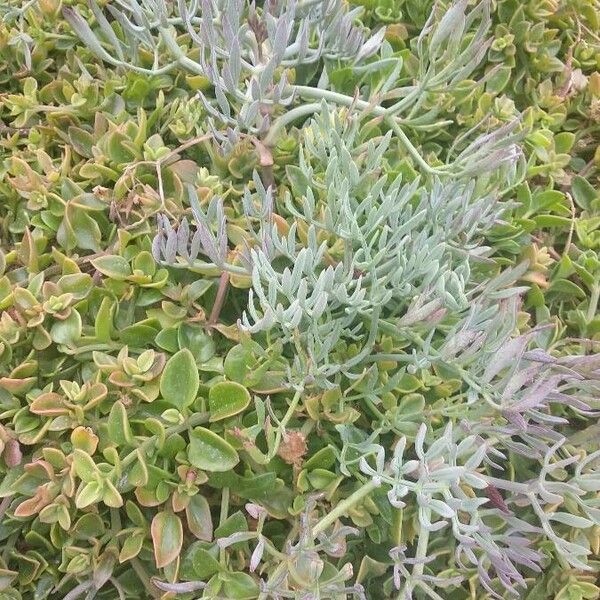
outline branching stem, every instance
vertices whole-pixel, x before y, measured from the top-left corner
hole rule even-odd
[[[208,422],[210,416],[210,412],[199,412],[191,415],[185,422],[166,429],[165,434],[165,439],[172,435],[176,434],[203,423]],[[138,450],[142,452],[149,449],[156,440],[156,436],[152,436],[143,442],[138,448],[127,455],[121,462],[121,467],[123,468],[129,465],[136,459]]]
[[[264,140],[264,144],[267,146],[274,146],[281,131],[284,127],[303,117],[311,115],[319,111],[322,106],[318,103],[308,103],[310,104],[301,105],[286,112],[274,121],[270,128],[268,133]]]
[[[219,526],[222,526],[228,518],[229,508],[230,495],[230,491],[229,487],[224,487],[222,490],[221,504],[220,513]],[[226,548],[220,548],[220,555],[219,560],[222,567],[226,567]]]
[[[304,390],[302,387],[297,389],[294,395],[286,413],[281,421],[278,425],[274,444],[267,454],[267,462],[269,462],[276,454],[282,439],[287,424],[293,416]]]
[[[412,577],[407,581],[405,583],[398,596],[398,600],[401,600],[412,597],[412,592],[419,579],[423,574],[429,541],[429,530],[425,529],[421,526],[420,530],[415,557],[416,562],[413,568]],[[426,507],[423,509],[424,513],[424,519],[429,522],[431,514],[431,509]]]
[[[357,504],[379,486],[379,483],[371,480],[364,484],[350,496],[337,504],[334,509],[325,516],[313,527],[312,532],[313,536],[315,536],[326,529],[331,525],[339,518],[345,515],[353,506]]]

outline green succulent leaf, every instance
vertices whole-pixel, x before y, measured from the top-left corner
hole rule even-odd
[[[592,202],[598,198],[598,194],[588,181],[582,177],[578,176],[574,176],[572,184],[572,188],[573,198],[579,207],[584,210],[590,211],[592,207]]]
[[[268,598],[524,598],[530,600],[597,600],[600,538],[598,415],[600,407],[600,13],[599,0],[330,0],[175,2],[167,0],[7,0],[0,10],[0,600],[169,597],[244,600]]]
[[[108,430],[111,442],[118,446],[131,445],[133,441],[133,437],[125,406],[121,401],[117,401],[113,405],[109,414],[108,421]]]
[[[235,449],[231,445],[218,435],[211,430],[201,427],[196,427],[190,434],[190,441],[188,451],[188,457],[191,464],[200,469],[211,472],[222,472],[229,471],[239,463],[239,457]]]
[[[246,573],[240,572],[230,572],[226,573],[221,573],[220,576],[223,582],[223,590],[226,596],[234,600],[252,600],[258,597],[259,591],[258,585],[254,578]]]
[[[82,331],[82,320],[78,310],[71,310],[69,316],[63,320],[59,320],[54,323],[50,330],[50,336],[53,342],[57,344],[72,345],[81,337]]]
[[[186,508],[186,515],[188,527],[195,537],[208,542],[212,540],[213,530],[212,518],[209,504],[206,498],[199,494],[195,494],[190,500]]]
[[[116,255],[108,255],[99,257],[91,261],[92,265],[101,273],[117,281],[124,281],[133,273],[127,260],[120,256]]]
[[[184,348],[171,357],[166,364],[160,380],[160,389],[161,395],[165,401],[181,410],[189,406],[195,399],[199,389],[199,375],[197,366],[193,356],[189,349]]]
[[[250,394],[244,386],[238,383],[226,381],[217,383],[210,388],[209,395],[209,406],[211,415],[210,420],[212,422],[218,421],[235,415],[245,410],[249,405],[251,398]]]
[[[76,449],[73,454],[73,463],[77,476],[83,481],[87,483],[92,482],[97,480],[98,469],[90,455],[82,450]]]

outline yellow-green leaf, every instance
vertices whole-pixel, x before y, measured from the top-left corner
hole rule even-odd
[[[132,274],[131,267],[126,259],[117,255],[108,255],[99,257],[91,261],[92,264],[96,270],[112,279],[119,281],[124,281]]]
[[[108,419],[108,429],[110,437],[110,441],[118,446],[122,446],[131,444],[133,440],[133,436],[131,430],[127,414],[125,407],[121,401],[116,401],[112,407]]]
[[[213,526],[209,503],[204,496],[197,494],[191,497],[186,509],[186,513],[187,523],[190,530],[198,539],[211,542],[213,534]]]
[[[216,384],[210,388],[209,395],[210,421],[213,422],[232,416],[241,412],[249,405],[251,399],[250,394],[244,386],[235,382],[224,381]]]

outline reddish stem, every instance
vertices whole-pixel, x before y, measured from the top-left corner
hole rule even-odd
[[[219,318],[227,291],[229,284],[229,273],[223,272],[221,275],[218,288],[217,293],[213,307],[208,321],[208,325],[212,326],[216,324]]]

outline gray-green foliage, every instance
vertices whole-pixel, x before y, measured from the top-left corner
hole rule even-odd
[[[242,19],[244,0],[233,2],[177,2],[177,16],[171,16],[171,7],[163,0],[157,2],[130,0],[120,3],[121,10],[109,4],[108,9],[121,26],[126,42],[120,40],[93,0],[91,6],[103,35],[97,36],[78,13],[69,9],[64,13],[75,30],[94,52],[109,63],[156,75],[178,67],[207,79],[214,88],[215,100],[209,100],[199,91],[199,96],[209,116],[210,129],[226,150],[241,132],[259,133],[270,145],[284,125],[321,109],[321,100],[364,111],[385,119],[414,159],[427,174],[472,175],[494,170],[508,158],[512,163],[519,155],[514,132],[516,121],[472,141],[472,130],[459,137],[449,150],[448,164],[433,168],[425,162],[401,128],[437,127],[449,123],[438,118],[435,110],[415,120],[413,116],[427,96],[443,93],[468,79],[479,65],[491,41],[487,32],[490,25],[488,1],[467,12],[467,1],[461,0],[438,22],[431,18],[416,41],[415,51],[420,60],[415,84],[397,86],[402,60],[383,39],[384,27],[369,37],[352,22],[360,12],[359,7],[351,10],[341,0],[271,3],[258,15],[252,10]],[[327,74],[341,63],[347,63],[353,74],[359,77],[361,90],[356,98],[333,90]],[[288,82],[286,69],[301,65],[307,67],[320,59],[324,63],[317,86],[310,84],[312,70],[303,75],[296,70],[296,77],[307,81]],[[192,59],[178,41],[176,26],[184,26],[194,47],[199,51],[199,60]],[[144,69],[137,64],[138,47],[146,47],[154,53],[153,67]],[[288,109],[275,120],[278,106],[287,107],[299,98],[310,103]],[[165,48],[174,60],[160,67],[159,56]],[[475,33],[463,37],[463,33],[476,25]],[[104,41],[112,48],[117,57],[105,50]],[[386,76],[380,82],[376,76],[381,72]],[[378,59],[366,61],[379,51]],[[468,85],[482,85],[485,79]],[[195,17],[199,10],[206,18]]]
[[[470,243],[497,219],[502,208],[488,198],[480,199],[471,210],[469,187],[452,182],[446,189],[436,181],[431,192],[392,183],[380,205],[389,209],[379,221],[401,235],[385,237],[385,225],[372,228],[368,218],[356,220],[362,211],[353,203],[349,211],[331,209],[348,199],[343,186],[324,185],[326,201],[322,206],[322,222],[315,218],[307,178],[303,213],[290,209],[307,224],[307,246],[298,250],[293,226],[286,240],[281,240],[265,218],[266,230],[256,234],[263,246],[250,252],[253,287],[244,326],[253,333],[264,331],[294,346],[308,358],[297,365],[296,377],[304,375],[306,384],[314,382],[326,386],[339,381],[339,376],[355,377],[369,364],[380,317],[384,325],[395,317],[398,337],[408,336],[413,342],[413,353],[390,357],[408,363],[410,372],[435,365],[464,381],[465,400],[444,413],[461,419],[461,427],[453,431],[450,426],[423,451],[426,428],[423,424],[415,440],[417,459],[402,464],[403,437],[387,466],[383,446],[349,444],[360,454],[360,470],[380,485],[388,485],[390,504],[401,508],[409,491],[415,494],[423,537],[451,524],[459,563],[477,566],[481,583],[489,589],[496,574],[509,589],[524,584],[518,565],[538,569],[542,556],[522,533],[548,536],[558,554],[574,567],[586,569],[585,556],[590,552],[584,537],[573,543],[563,539],[552,528],[551,520],[583,529],[600,524],[596,462],[598,452],[578,464],[569,482],[546,481],[556,470],[579,461],[576,455],[552,461],[565,442],[556,426],[565,421],[549,413],[550,403],[562,404],[587,413],[598,389],[598,358],[556,358],[542,350],[526,350],[542,331],[514,337],[521,288],[513,286],[522,269],[508,270],[489,280],[471,275],[471,261],[484,261],[487,251]],[[538,480],[518,482],[481,475],[482,462],[500,469],[510,452],[543,459],[545,465]],[[504,526],[498,524],[498,506],[490,509],[487,497],[469,497],[463,486],[476,490],[502,489],[532,506],[540,524],[535,526],[514,516],[503,516]],[[398,559],[398,580],[408,590],[451,585],[457,577],[423,578],[422,569],[406,570],[411,561]],[[325,242],[317,244],[317,229],[335,235],[351,248],[336,266],[324,266],[323,256],[332,249]],[[344,363],[330,361],[339,341],[359,340],[360,352]],[[364,256],[372,247],[368,233],[374,231],[391,246],[382,244],[383,275],[377,271],[377,252],[355,265],[355,255]],[[544,507],[566,502],[571,512],[544,512]],[[415,202],[399,221],[395,213],[407,208],[408,199]],[[288,265],[278,270],[273,264],[283,257]],[[387,287],[388,273],[401,275]],[[375,451],[375,469],[365,458]],[[375,219],[377,205],[367,193],[365,202],[371,201]],[[458,519],[458,512],[471,515],[466,523]],[[395,423],[391,419],[387,426],[394,431]],[[406,205],[397,199],[404,194]],[[334,172],[335,160],[328,163]],[[502,503],[501,512],[510,510]]]
[[[564,500],[572,503],[573,512],[556,514],[555,520],[585,529],[600,522],[594,491],[597,486],[594,454],[579,465],[569,484],[536,480],[518,483],[480,474],[485,464],[499,468],[510,452],[541,459],[547,467],[540,477],[549,475],[558,468],[551,460],[565,442],[556,426],[565,420],[552,415],[549,409],[554,402],[587,413],[599,384],[597,358],[555,358],[540,348],[527,350],[536,339],[543,345],[543,329],[515,337],[520,296],[525,289],[515,284],[527,265],[489,275],[491,249],[480,242],[507,209],[493,187],[481,191],[481,181],[463,178],[416,180],[408,184],[385,175],[384,156],[390,144],[390,133],[377,143],[356,144],[357,118],[335,114],[326,105],[303,132],[298,166],[289,166],[290,189],[280,201],[294,221],[284,237],[273,223],[274,194],[255,176],[255,194],[246,189],[244,203],[254,242],[245,257],[252,284],[241,326],[253,335],[263,333],[289,347],[295,356],[289,376],[293,385],[331,387],[364,376],[365,370],[375,373],[376,341],[384,333],[400,340],[410,340],[411,352],[385,357],[402,363],[400,374],[433,367],[462,381],[464,398],[441,413],[459,419],[462,425],[430,440],[430,450],[422,450],[427,428],[422,424],[415,441],[416,459],[401,463],[406,438],[397,443],[394,456],[387,466],[382,445],[358,445],[360,470],[379,485],[388,486],[390,504],[401,508],[409,491],[415,494],[423,537],[451,525],[459,564],[477,567],[482,585],[493,591],[492,580],[497,576],[510,591],[526,584],[518,566],[538,569],[542,556],[521,533],[546,535],[556,550],[573,567],[586,568],[587,543],[562,540],[555,532],[543,507]],[[487,496],[471,497],[463,487],[474,490],[499,489],[514,493],[515,501],[526,500],[534,509],[540,525],[533,525],[513,515],[503,503],[490,509]],[[210,215],[221,217],[218,234],[204,233],[200,247],[214,263],[228,269],[217,249],[224,239],[223,214],[216,198],[206,214],[196,207],[199,231],[210,232]],[[457,577],[424,578],[419,561],[411,573],[398,558],[399,577],[405,590],[451,585]],[[391,417],[382,427],[395,432],[397,425]],[[356,349],[349,357],[339,349],[353,344]],[[500,526],[497,510],[509,512]],[[557,463],[572,464],[578,460],[575,455]],[[366,459],[375,451],[375,469]],[[470,515],[466,522],[459,519],[459,513]]]

